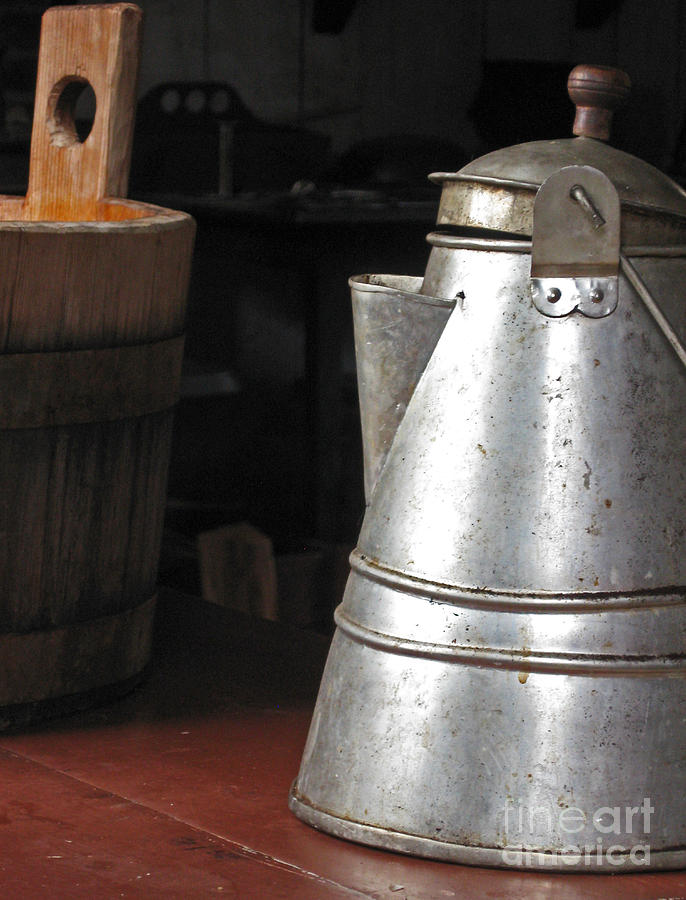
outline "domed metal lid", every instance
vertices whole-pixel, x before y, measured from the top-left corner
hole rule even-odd
[[[628,76],[620,70],[597,66],[581,65],[572,70],[568,82],[569,95],[577,108],[573,131],[575,138],[526,143],[490,153],[470,163],[457,173],[434,173],[429,179],[443,186],[437,224],[493,231],[525,236],[532,235],[534,200],[539,187],[551,175],[565,166],[585,164],[601,171],[614,183],[621,203],[621,236],[623,244],[670,243],[686,243],[686,192],[659,170],[639,159],[605,144],[609,136],[612,113],[628,96],[630,85]]]

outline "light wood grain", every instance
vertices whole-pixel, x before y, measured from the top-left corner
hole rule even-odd
[[[134,4],[116,4],[51,8],[43,15],[32,135],[29,181],[24,214],[25,219],[89,220],[103,217],[100,201],[107,197],[126,197],[134,122],[135,98],[142,14]],[[82,144],[73,133],[68,110],[60,111],[60,100],[66,87],[80,83],[89,83],[96,96],[96,112],[91,132]]]

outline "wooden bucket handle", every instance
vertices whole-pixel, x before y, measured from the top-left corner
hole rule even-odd
[[[70,221],[98,218],[98,205],[106,198],[125,198],[127,193],[133,134],[142,15],[140,8],[131,3],[107,4],[49,8],[42,20],[30,158],[29,182],[25,204],[26,219]],[[81,142],[74,126],[74,105],[79,86],[90,84],[96,99],[96,111],[90,134]]]

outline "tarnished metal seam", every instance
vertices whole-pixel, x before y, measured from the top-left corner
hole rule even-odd
[[[557,673],[600,676],[686,675],[686,655],[663,657],[637,656],[615,656],[599,654],[544,653],[538,651],[483,647],[472,647],[431,643],[388,635],[369,628],[349,618],[339,605],[333,617],[340,630],[357,643],[386,652],[404,656],[418,657],[436,661],[460,662],[465,665],[506,669],[522,672]]]
[[[632,286],[657,325],[683,365],[686,366],[686,349],[669,322],[662,312],[642,278],[624,254],[620,254],[620,264],[622,271]]]
[[[359,292],[380,293],[392,296],[399,300],[419,303],[425,306],[433,306],[449,308],[454,308],[456,301],[452,299],[431,296],[403,290],[399,287],[376,282],[360,281],[369,275],[356,275],[349,278],[348,283],[351,288]],[[375,275],[374,277],[383,278],[383,275]],[[422,278],[417,279],[421,285]]]
[[[503,178],[495,176],[477,175],[441,172],[433,173],[428,176],[429,181],[435,184],[442,184],[446,182],[476,183],[516,189],[521,189],[537,191],[540,186],[540,183],[535,183]]]
[[[622,247],[622,251],[625,257],[635,257],[678,258],[686,256],[686,245],[667,245],[663,246],[645,245]]]
[[[464,249],[497,252],[530,253],[532,249],[532,243],[530,239],[515,240],[473,237],[452,234],[439,231],[429,233],[426,237],[426,241],[433,246],[444,247],[448,249]],[[686,245],[669,246],[637,245],[624,247],[622,251],[624,257],[630,257],[681,258],[686,256]]]
[[[321,808],[299,792],[295,783],[291,790],[289,806],[303,821],[336,836],[407,854],[423,856],[433,859],[475,865],[509,867],[518,863],[533,871],[577,870],[583,872],[641,870],[633,861],[630,850],[614,852],[611,864],[603,853],[598,858],[595,846],[589,855],[592,865],[587,864],[584,854],[568,854],[525,846],[490,847],[478,844],[466,845],[424,836],[418,836],[344,818]],[[661,850],[651,849],[651,869],[667,869],[682,868],[686,860],[686,847]]]
[[[349,557],[351,568],[370,580],[396,589],[403,593],[424,597],[466,608],[481,608],[495,611],[568,613],[573,612],[601,613],[611,611],[686,605],[686,587],[670,586],[633,592],[582,592],[571,594],[544,592],[521,592],[496,590],[436,583],[388,568],[379,563],[370,561],[358,550],[354,550]]]
[[[426,241],[433,246],[443,247],[451,249],[468,249],[497,252],[530,253],[532,249],[532,240],[513,240],[489,238],[482,238],[461,236],[438,232],[431,232],[426,237]]]

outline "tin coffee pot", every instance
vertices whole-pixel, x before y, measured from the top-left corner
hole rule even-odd
[[[573,139],[530,143],[489,154],[457,172],[430,176],[443,187],[425,278],[368,275],[351,279],[368,504],[300,769],[291,791],[290,808],[305,822],[335,835],[386,849],[477,865],[614,871],[686,866],[686,466],[686,351],[686,193],[658,170],[606,144],[612,111],[629,93],[628,77],[616,70],[579,65],[569,77],[570,96],[577,106]]]

